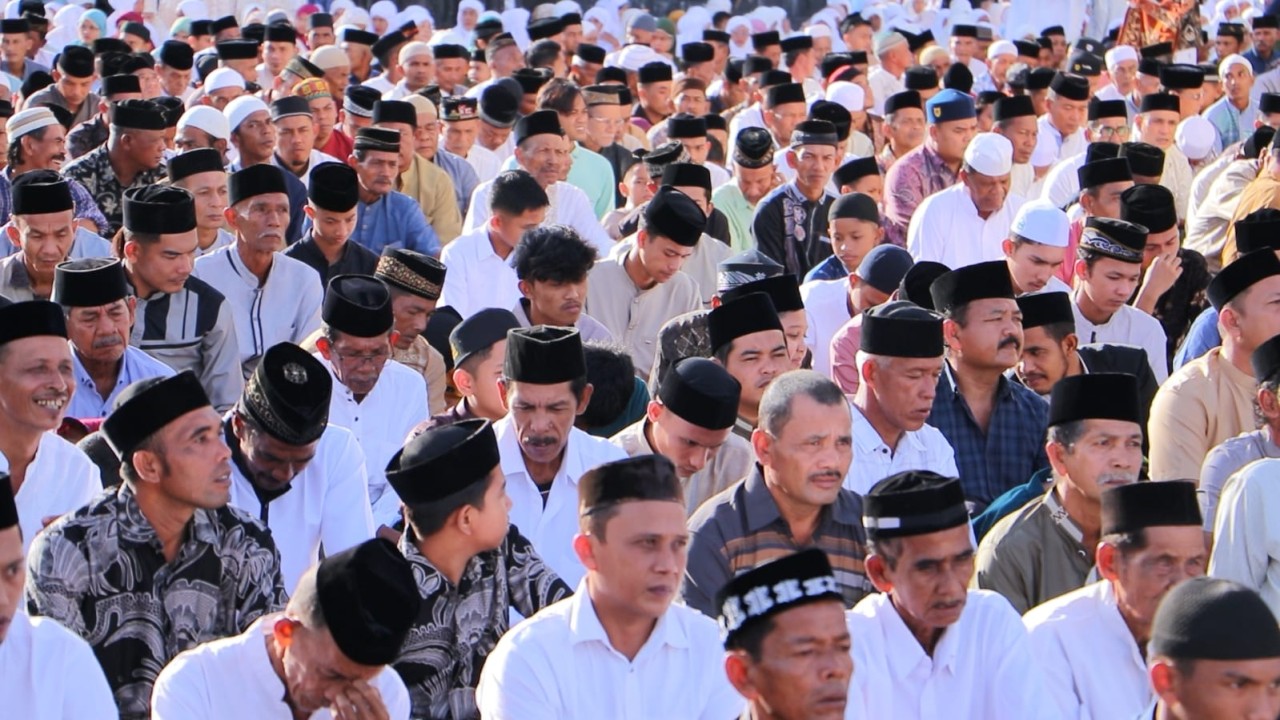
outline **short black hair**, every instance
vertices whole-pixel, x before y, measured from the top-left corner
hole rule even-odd
[[[557,58],[561,56],[563,49],[559,43],[549,39],[542,39],[533,43],[524,54],[527,66],[532,68],[545,67],[551,67]]]
[[[578,419],[578,426],[584,428],[598,428],[610,425],[625,411],[635,390],[635,366],[626,348],[619,344],[607,341],[587,341],[583,346],[587,371],[587,380],[593,385],[593,393],[586,409]]]
[[[495,213],[499,211],[513,215],[522,215],[527,212],[545,207],[549,207],[550,203],[545,191],[531,174],[523,170],[515,170],[501,173],[494,179],[489,196],[489,210]]]
[[[554,78],[542,87],[538,94],[536,104],[538,109],[552,110],[562,115],[571,113],[575,102],[582,94],[580,88],[570,81],[562,78]]]
[[[598,256],[596,248],[585,241],[573,228],[562,225],[549,225],[535,228],[527,232],[516,246],[511,262],[519,279],[534,282],[581,282],[595,264]]]
[[[453,513],[457,510],[468,505],[480,510],[484,510],[484,499],[489,487],[489,481],[476,482],[442,499],[430,503],[412,504],[405,504],[406,521],[419,539],[426,538],[440,531]]]
[[[774,628],[773,616],[766,617],[753,619],[737,630],[725,643],[725,650],[740,650],[746,653],[753,662],[760,662],[762,658],[762,648],[764,640]]]
[[[1067,336],[1076,333],[1074,320],[1043,324],[1042,327],[1050,338],[1056,342],[1061,343]]]

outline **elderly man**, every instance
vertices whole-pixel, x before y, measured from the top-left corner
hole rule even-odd
[[[885,138],[884,147],[876,157],[881,174],[885,174],[899,158],[918,147],[925,141],[926,129],[926,120],[924,112],[924,104],[919,92],[906,90],[890,95],[884,102],[882,132]]]
[[[164,179],[165,119],[159,107],[147,100],[127,100],[112,104],[109,115],[110,133],[105,144],[72,161],[62,168],[63,176],[78,182],[87,189],[107,220],[106,235],[114,236],[123,223],[123,196],[127,189],[153,185]]]
[[[1104,59],[1110,83],[1098,90],[1094,97],[1101,101],[1124,101],[1129,121],[1140,111],[1137,101],[1139,61],[1138,51],[1134,47],[1126,45],[1118,45],[1105,52]]]
[[[907,68],[914,63],[914,55],[905,36],[900,33],[886,29],[883,33],[874,40],[874,54],[879,62],[868,76],[868,83],[874,97],[875,106],[881,113],[882,117],[887,114],[886,103],[890,97],[905,90],[902,78]]]
[[[8,162],[0,176],[0,221],[6,221],[12,215],[12,184],[20,175],[37,170],[59,171],[67,158],[66,147],[67,131],[49,107],[30,107],[10,117],[5,126],[9,141]],[[71,253],[77,257],[101,256],[110,254],[102,245],[101,235],[108,231],[107,221],[88,190],[78,182],[69,181],[69,187],[75,207],[74,218],[78,227]]]
[[[760,251],[782,265],[789,273],[801,277],[832,254],[830,243],[824,236],[828,223],[827,213],[836,197],[827,188],[840,156],[835,125],[823,120],[806,120],[796,124],[790,134],[789,147],[785,153],[786,163],[796,172],[793,180],[776,188],[758,202],[752,222],[752,235]]]
[[[1047,693],[1064,717],[1104,717],[1137,718],[1153,699],[1143,660],[1158,605],[1165,595],[1184,580],[1203,575],[1207,560],[1194,484],[1187,482],[1137,483],[1101,492],[1100,539],[1094,555],[1100,580],[1042,604],[1023,616],[1038,663],[1045,672]],[[1164,571],[1150,574],[1150,564],[1158,562]]]
[[[233,172],[259,164],[274,165],[276,142],[276,127],[271,121],[271,109],[260,99],[255,96],[244,96],[232,101],[225,110],[230,131],[230,140],[238,155],[238,160],[228,165],[228,171]],[[299,177],[284,171],[283,176],[290,210],[285,235],[286,242],[291,244],[301,237],[304,215],[302,210],[307,204],[307,188]]]
[[[929,123],[928,136],[923,144],[900,157],[885,174],[885,199],[886,233],[888,241],[900,246],[906,245],[909,222],[924,199],[955,184],[962,164],[965,150],[977,130],[976,111],[972,97],[949,89],[940,92],[926,103],[926,117]]]
[[[400,133],[400,170],[395,189],[413,200],[421,209],[421,213],[442,244],[448,245],[460,234],[462,219],[456,199],[454,184],[448,173],[442,168],[416,152],[416,138],[419,123],[418,112],[412,103],[386,100],[375,102],[372,119],[374,126]]]
[[[158,677],[152,698],[153,720],[197,720],[249,715],[265,718],[309,717],[315,714],[409,720],[411,703],[404,683],[390,665],[411,630],[411,622],[421,609],[410,564],[387,540],[375,539],[327,556],[302,577],[284,612],[261,617],[240,634],[211,642],[178,655]]]
[[[420,374],[427,383],[429,412],[434,415],[445,411],[446,377],[446,362],[442,354],[427,340],[426,329],[438,306],[447,271],[438,260],[410,250],[387,248],[377,262],[373,275],[387,284],[390,294],[397,336],[393,344],[393,359]]]
[[[12,301],[49,299],[53,288],[56,266],[70,257],[75,238],[74,206],[68,182],[53,171],[42,170],[25,173],[12,186],[13,217],[6,230],[7,239],[18,248],[18,252],[0,261],[0,295]]]
[[[1136,482],[1142,463],[1142,431],[1137,381],[1130,375],[1092,373],[1064,378],[1055,385],[1049,401],[1049,430],[1045,449],[1051,466],[1036,473],[1042,483],[1053,477],[1051,490],[999,521],[983,539],[978,549],[976,586],[999,592],[1020,612],[1083,586],[1090,571],[1092,557],[1088,551],[1099,543],[1101,521],[1099,495],[1107,489]]]
[[[1040,185],[1040,197],[1064,208],[1075,202],[1084,202],[1079,196],[1082,190],[1080,168],[1085,164],[1115,157],[1115,151],[1103,152],[1111,149],[1109,144],[1117,144],[1129,138],[1130,122],[1124,102],[1119,100],[1102,101],[1095,99],[1089,102],[1087,110],[1087,123],[1084,127],[1084,138],[1089,144],[1076,155],[1062,158],[1048,171]]]
[[[1187,158],[1175,143],[1176,132],[1181,115],[1179,98],[1175,95],[1161,92],[1143,96],[1140,112],[1135,120],[1135,125],[1143,142],[1153,145],[1165,153],[1165,162],[1159,183],[1170,190],[1174,195],[1179,221],[1186,220],[1193,176],[1192,169]]]
[[[357,130],[352,156],[346,162],[356,170],[359,200],[355,230],[350,238],[378,254],[386,247],[411,249],[434,257],[440,254],[441,244],[438,236],[426,220],[423,211],[413,199],[395,189],[400,173],[402,134],[396,130],[370,127]]]
[[[256,618],[282,608],[286,595],[280,575],[279,557],[270,534],[250,516],[227,505],[230,493],[230,451],[220,437],[220,421],[194,375],[186,371],[173,377],[146,379],[127,388],[101,432],[122,461],[120,489],[100,495],[86,506],[55,521],[35,538],[28,560],[28,612],[50,617],[89,640],[113,690],[121,719],[150,719],[150,698],[157,674],[174,656],[190,647],[245,630]],[[116,611],[123,606],[138,608],[127,622],[120,622]],[[178,627],[169,620],[177,612],[187,619]],[[107,573],[115,582],[98,582],[99,573]],[[114,539],[109,543],[98,542],[106,533]]]

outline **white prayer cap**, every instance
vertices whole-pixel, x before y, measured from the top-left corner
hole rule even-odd
[[[328,70],[336,68],[345,67],[350,65],[350,61],[345,51],[340,47],[336,45],[327,45],[314,50],[311,54],[309,59],[315,65],[323,70]]]
[[[813,38],[818,38],[820,37],[829,38],[833,37],[833,33],[828,25],[819,22],[808,27],[805,32],[808,35]]]
[[[248,4],[243,9],[241,13],[241,24],[248,24],[260,20],[257,16],[264,12],[264,8],[258,4]]]
[[[201,0],[185,0],[178,5],[177,10],[182,16],[193,19],[209,19],[209,14],[206,4]]]
[[[618,66],[630,72],[638,72],[641,67],[652,62],[665,62],[664,58],[648,46],[631,44],[624,47],[618,54],[614,62]]]
[[[259,111],[269,112],[268,106],[260,98],[250,95],[245,95],[231,101],[226,107],[224,112],[227,118],[230,131],[234,132],[245,120],[248,116]]]
[[[1065,212],[1046,199],[1037,198],[1022,205],[1011,224],[1010,233],[1024,239],[1048,246],[1065,248],[1069,245],[1070,219]]]
[[[356,26],[362,28],[368,28],[371,22],[369,14],[361,8],[353,7],[344,11],[341,19],[343,23]]]
[[[215,108],[207,105],[197,105],[188,110],[180,117],[177,128],[180,133],[187,125],[200,129],[216,139],[228,140],[230,136],[230,125],[226,116]]]
[[[837,81],[829,85],[825,93],[826,100],[840,104],[852,113],[866,111],[865,92],[862,87],[854,83],[846,81]]]
[[[390,22],[396,15],[398,10],[394,2],[390,0],[379,0],[370,6],[369,13],[372,17],[376,17],[384,19]]]
[[[245,81],[242,75],[233,69],[224,67],[215,69],[206,79],[203,85],[203,88],[206,95],[217,90],[233,87],[238,88],[242,90],[247,89]]]
[[[554,16],[559,17],[568,14],[575,13],[581,15],[583,11],[581,5],[573,0],[561,0],[555,3],[553,10]]]
[[[36,106],[21,111],[8,118],[6,125],[10,143],[15,142],[24,135],[48,126],[58,124],[57,118],[51,110],[43,106]]]
[[[1175,135],[1175,141],[1177,146],[1189,160],[1199,161],[1205,159],[1212,150],[1216,137],[1216,131],[1210,122],[1202,116],[1192,115],[1179,123]]]
[[[1241,55],[1234,53],[1227,56],[1221,60],[1218,66],[1218,74],[1220,78],[1225,77],[1229,68],[1234,65],[1239,65],[1244,67],[1250,75],[1253,75],[1253,68],[1250,62]]]
[[[1137,52],[1132,46],[1126,45],[1119,45],[1105,52],[1105,62],[1108,70],[1114,70],[1120,63],[1128,61],[1137,62],[1139,58]]]
[[[1017,49],[1013,42],[1001,39],[991,44],[987,52],[987,58],[992,59],[1004,55],[1017,57],[1018,53]]]
[[[990,177],[997,177],[1009,175],[1011,171],[1013,150],[1011,142],[1002,135],[989,132],[976,134],[966,148],[963,157],[965,164],[977,172]]]
[[[404,101],[414,106],[415,110],[418,114],[428,114],[432,120],[438,119],[438,110],[435,105],[427,98],[417,93],[412,93],[405,97]]]
[[[400,50],[398,56],[399,64],[406,65],[409,59],[415,57],[425,55],[430,57],[433,53],[431,46],[424,42],[418,41],[414,41],[405,44]]]

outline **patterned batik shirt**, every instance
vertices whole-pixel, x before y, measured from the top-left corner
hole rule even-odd
[[[150,701],[155,678],[174,656],[197,645],[243,632],[260,616],[283,609],[287,599],[282,580],[279,555],[268,530],[247,514],[228,505],[216,510],[196,510],[186,529],[186,538],[172,562],[166,562],[160,540],[140,508],[131,486],[123,482],[118,491],[107,491],[76,512],[64,516],[35,537],[30,551],[26,585],[29,614],[50,617],[84,638],[92,648],[114,693],[121,720],[145,720],[150,717]]]
[[[832,246],[828,236],[828,211],[836,196],[826,191],[816,203],[804,196],[794,181],[774,189],[758,203],[752,222],[752,233],[759,251],[785,267],[787,272],[802,278],[812,268],[832,254]]]
[[[886,172],[884,209],[886,232],[885,242],[902,247],[906,247],[906,235],[911,217],[926,197],[952,186],[958,181],[958,174],[950,168],[937,152],[926,144],[911,150],[900,157]]]
[[[121,184],[111,164],[107,145],[102,145],[66,165],[61,171],[64,176],[81,184],[89,191],[108,223],[104,237],[113,237],[123,224],[123,196],[126,189],[155,185],[166,179],[167,173],[163,164],[155,169],[138,173],[128,187]]]
[[[572,594],[572,589],[546,565],[515,526],[511,526],[500,548],[474,556],[466,566],[456,587],[417,550],[411,527],[402,535],[398,546],[409,561],[423,602],[417,621],[413,624],[394,666],[410,692],[413,719],[470,720],[479,716],[474,692],[485,660],[508,628],[511,608],[526,617]]]

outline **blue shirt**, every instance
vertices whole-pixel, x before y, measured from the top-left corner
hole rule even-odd
[[[830,280],[847,278],[849,274],[848,270],[844,266],[838,256],[832,255],[824,260],[820,263],[809,270],[805,275],[803,282],[807,283],[816,280]]]
[[[465,159],[447,152],[442,148],[438,148],[435,158],[435,163],[447,172],[453,182],[460,212],[464,218],[468,210],[471,196],[480,182],[477,173]]]
[[[994,500],[984,511],[971,521],[975,536],[979,542],[999,520],[1019,509],[1032,500],[1043,496],[1053,484],[1052,468],[1046,467],[1033,474],[1028,482],[1007,491]]]
[[[996,397],[986,434],[979,427],[957,385],[949,362],[944,366],[928,423],[942,432],[955,451],[961,484],[968,502],[979,511],[1007,490],[1025,482],[1034,472],[1049,465],[1044,448],[1048,419],[1048,404],[1032,391],[1001,376],[996,389]]]
[[[420,206],[405,194],[393,191],[371,204],[360,202],[357,206],[357,222],[355,230],[349,239],[362,245],[378,255],[387,247],[410,249],[434,257],[439,257],[442,247],[439,239],[433,228],[426,222]]]
[[[1280,61],[1280,55],[1274,49],[1268,57],[1264,59],[1257,52],[1256,48],[1252,48],[1241,55],[1249,61],[1253,68],[1255,77],[1275,67]]]
[[[1233,105],[1228,97],[1224,96],[1214,103],[1205,111],[1204,116],[1216,130],[1220,144],[1217,146],[1219,150],[1243,139],[1244,133],[1252,133],[1255,122],[1258,118],[1258,105],[1251,102],[1244,111],[1239,110]]]
[[[1175,372],[1184,365],[1206,354],[1212,349],[1221,345],[1222,340],[1217,327],[1218,311],[1211,306],[1197,316],[1190,327],[1181,345],[1177,350],[1173,363],[1173,368]]]
[[[76,387],[66,411],[68,417],[79,419],[105,418],[112,410],[117,396],[129,385],[138,381],[154,377],[169,377],[175,374],[174,370],[164,363],[153,358],[141,349],[131,346],[126,346],[116,384],[107,398],[103,399],[76,352],[72,352],[74,377]]]

